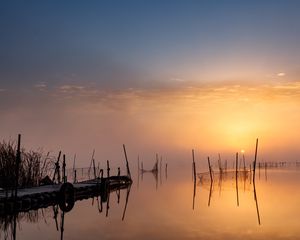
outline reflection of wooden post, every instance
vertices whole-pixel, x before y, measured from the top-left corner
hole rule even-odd
[[[192,209],[194,210],[195,201],[196,191],[196,181],[194,181],[193,195],[193,202]]]
[[[124,208],[123,212],[122,221],[125,219],[125,215],[126,211],[129,198],[130,191],[131,187],[131,183],[127,189],[126,199]]]
[[[255,180],[255,175],[256,167],[257,155],[258,143],[258,139],[257,137],[256,142],[255,155],[253,169],[253,183]]]
[[[239,200],[238,185],[238,161],[239,163],[238,158],[238,151],[236,154],[236,186],[237,200],[237,206],[239,206]]]
[[[219,171],[221,175],[222,173],[222,168],[221,163],[221,159],[220,152],[218,155],[219,159],[218,157],[218,161]]]
[[[209,194],[208,207],[210,206],[211,198],[212,193],[212,189],[213,185],[212,186],[212,181],[211,181]]]
[[[254,197],[256,205],[256,208],[258,220],[258,224],[261,225],[260,215],[259,210],[257,197],[256,192],[255,181],[253,182],[254,192]]]
[[[208,162],[210,177],[212,183],[213,181],[212,172],[209,156],[208,158]]]

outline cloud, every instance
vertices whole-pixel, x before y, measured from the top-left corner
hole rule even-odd
[[[85,87],[80,85],[63,85],[59,87],[59,90],[62,92],[66,92],[64,93],[70,92],[74,92],[81,91],[85,89]]]
[[[34,88],[38,89],[42,91],[46,89],[47,87],[46,83],[42,82],[36,84],[35,83]]]
[[[8,90],[5,89],[1,89],[0,87],[0,92],[4,92]]]
[[[279,77],[283,77],[287,74],[283,72],[280,72],[276,74],[278,75],[277,76]]]
[[[180,82],[185,82],[185,79],[179,78],[171,78],[171,81]]]

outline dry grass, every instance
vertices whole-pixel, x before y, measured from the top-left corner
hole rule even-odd
[[[54,166],[54,158],[49,156],[49,152],[45,156],[41,150],[35,151],[25,151],[25,149],[21,149],[21,161],[19,170],[19,174],[18,187],[25,187],[38,186],[41,179],[50,173]],[[11,189],[15,187],[16,175],[16,157],[17,147],[15,142],[4,142],[0,142],[0,187],[4,189]]]

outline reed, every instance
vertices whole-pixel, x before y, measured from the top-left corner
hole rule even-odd
[[[19,161],[17,161],[17,146],[16,142],[12,141],[8,142],[4,141],[0,143],[0,188],[7,189],[15,189],[16,185],[16,179],[18,179],[17,184],[18,187],[23,187],[38,186],[41,179],[48,175],[53,169],[54,163],[54,159],[47,154],[45,156],[41,150],[35,151],[27,151],[21,147],[20,152],[20,156],[18,157]]]

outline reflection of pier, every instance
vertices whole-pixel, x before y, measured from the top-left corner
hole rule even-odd
[[[44,208],[53,205],[60,204],[62,208],[70,208],[70,204],[74,204],[76,201],[88,198],[97,195],[101,195],[103,199],[106,199],[108,191],[116,191],[116,189],[120,189],[127,188],[128,185],[131,184],[131,180],[126,176],[113,176],[113,177],[91,180],[80,183],[71,184],[71,183],[58,184],[25,189],[19,189],[17,197],[12,196],[8,197],[0,195],[0,215],[4,215],[13,213],[18,212],[25,212],[33,209]]]
[[[66,213],[72,210],[76,201],[92,198],[97,200],[97,206],[99,213],[103,212],[103,203],[106,203],[106,208],[105,215],[108,216],[109,208],[110,194],[116,191],[118,198],[118,205],[120,202],[120,192],[123,190],[127,190],[122,218],[124,221],[132,181],[126,176],[121,176],[116,179],[116,177],[104,178],[103,177],[102,182],[96,181],[86,181],[86,183],[75,184],[73,185],[69,183],[58,185],[55,189],[55,191],[26,195],[25,192],[19,191],[18,199],[13,201],[6,199],[6,202],[1,202],[2,210],[0,217],[0,224],[1,232],[6,236],[5,239],[16,239],[17,223],[21,220],[25,218],[30,220],[34,220],[34,218],[44,217],[44,211],[50,211],[52,205],[53,214],[57,231],[61,234],[60,238],[63,239],[65,217]],[[60,214],[60,225],[59,222],[59,212]]]

